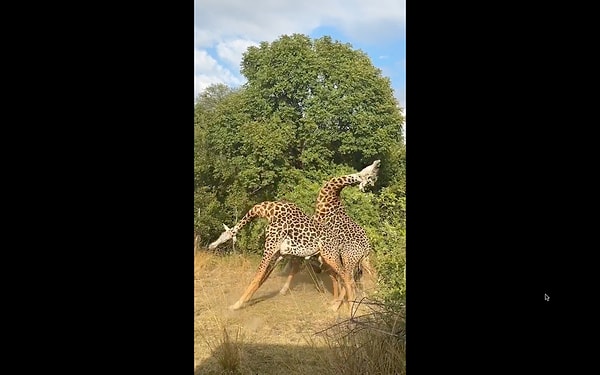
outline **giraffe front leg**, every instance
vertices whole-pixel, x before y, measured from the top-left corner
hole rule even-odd
[[[264,282],[268,277],[280,259],[275,262],[275,264],[271,265],[272,260],[277,253],[273,253],[265,252],[259,266],[258,270],[253,279],[243,294],[235,304],[229,306],[229,310],[237,310],[241,308],[253,295]]]
[[[283,295],[287,293],[289,289],[291,282],[293,278],[298,272],[300,268],[300,258],[292,257],[291,261],[290,259],[291,264],[291,268],[286,281],[279,293]]]

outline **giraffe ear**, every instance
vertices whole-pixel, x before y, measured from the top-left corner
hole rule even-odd
[[[231,229],[228,227],[223,223],[223,228],[224,226],[225,231],[229,231]]]

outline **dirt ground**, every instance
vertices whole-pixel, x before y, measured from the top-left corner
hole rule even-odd
[[[275,270],[247,304],[240,310],[230,311],[227,307],[237,301],[248,285],[257,269],[261,257],[252,255],[216,255],[200,250],[195,255],[194,303],[195,307],[194,340],[195,374],[224,374],[219,359],[229,346],[223,344],[225,328],[239,356],[241,365],[238,371],[242,374],[304,374],[310,371],[318,370],[326,356],[320,352],[328,346],[316,333],[333,325],[338,321],[349,316],[349,311],[343,305],[337,313],[329,309],[332,298],[330,278],[324,273],[316,274],[326,288],[325,293],[320,293],[307,270],[303,269],[294,279],[287,295],[280,295],[279,291],[285,282],[286,276],[282,267]],[[370,284],[366,282],[365,291],[369,291]]]

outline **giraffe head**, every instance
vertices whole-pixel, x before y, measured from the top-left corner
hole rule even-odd
[[[367,185],[375,186],[374,185],[378,177],[379,168],[381,161],[376,159],[372,164],[366,167],[358,173],[357,172],[356,176],[360,182],[359,187],[360,191],[364,192]]]
[[[231,239],[233,239],[234,244],[236,240],[236,233],[234,232],[235,226],[234,228],[230,228],[223,224],[223,226],[225,230],[216,241],[213,242],[207,247],[211,250],[215,249],[219,245],[228,241]]]

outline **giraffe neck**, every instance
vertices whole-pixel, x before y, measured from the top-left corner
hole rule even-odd
[[[248,223],[252,221],[255,217],[265,218],[270,221],[274,214],[275,202],[266,201],[260,203],[253,206],[239,222],[232,228],[232,233],[234,236]]]
[[[359,181],[355,174],[339,177],[335,177],[329,180],[321,189],[318,194],[314,217],[319,220],[337,211],[345,212],[340,197],[340,193],[345,187],[355,185],[359,183]]]

